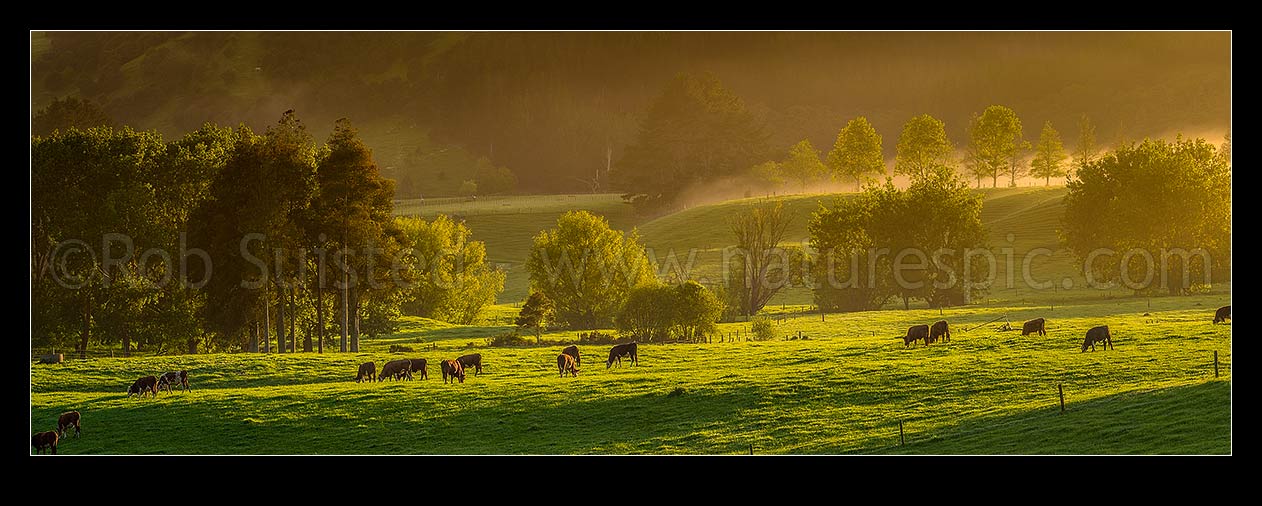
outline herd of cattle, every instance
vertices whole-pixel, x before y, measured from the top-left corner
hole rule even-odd
[[[375,362],[367,362],[359,366],[355,381],[412,380],[417,372],[423,380],[428,378],[426,358],[392,360],[384,364],[379,374]],[[137,379],[127,390],[127,395],[156,395],[164,387],[171,393],[171,385],[180,385],[185,392],[190,390],[187,370],[165,372],[159,376],[147,376]],[[31,439],[37,454],[49,450],[56,455],[58,442],[73,426],[76,438],[81,434],[80,420],[81,416],[77,410],[60,414],[57,430],[37,433]],[[463,384],[467,368],[473,368],[475,376],[480,375],[483,367],[481,354],[474,353],[441,361],[440,366],[444,383],[459,381]],[[948,322],[941,320],[931,325],[918,325],[910,327],[903,338],[905,347],[916,341],[923,341],[926,346],[939,340],[950,343],[950,331]],[[558,372],[563,379],[568,374],[574,377],[578,375],[581,358],[577,345],[569,345],[557,357]],[[612,346],[606,361],[606,369],[616,364],[620,366],[623,358],[627,357],[633,366],[638,364],[638,344],[633,342]],[[1089,329],[1081,347],[1083,353],[1090,347],[1095,352],[1095,344],[1100,343],[1107,349],[1112,349],[1111,335],[1107,326],[1098,326]],[[1023,337],[1032,334],[1046,335],[1046,319],[1037,318],[1024,323],[1021,330]],[[1231,319],[1231,305],[1218,308],[1212,321],[1216,324]]]

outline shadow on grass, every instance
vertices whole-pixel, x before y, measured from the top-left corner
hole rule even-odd
[[[938,434],[908,433],[910,441],[904,446],[892,446],[856,453],[929,454],[1226,454],[1231,453],[1231,387],[1228,381],[1213,380],[1202,383],[1111,395],[1087,401],[1068,404],[1066,413],[1061,414],[1058,406],[1007,416],[981,417],[965,421],[953,429]]]

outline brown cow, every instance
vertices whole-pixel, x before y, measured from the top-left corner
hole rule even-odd
[[[73,426],[75,430],[75,437],[79,437],[81,432],[80,421],[81,417],[79,411],[72,411],[61,414],[59,417],[57,433],[62,437],[64,437],[69,428]]]
[[[407,359],[398,359],[387,362],[382,368],[380,373],[378,374],[377,381],[383,381],[388,378],[393,379],[412,379],[411,370],[411,362]]]
[[[411,363],[410,368],[410,372],[419,372],[421,379],[427,379],[427,360],[423,358],[418,358],[414,359],[410,359]]]
[[[581,366],[581,359],[579,351],[576,345],[570,345],[563,349],[561,353],[571,356],[574,360],[577,366]]]
[[[355,380],[358,384],[363,381],[374,382],[376,378],[376,368],[375,363],[370,361],[360,365]]]
[[[611,349],[607,361],[607,369],[610,368],[615,361],[616,361],[620,367],[622,356],[628,356],[632,366],[638,364],[638,349],[637,342],[633,341],[632,342],[614,346]]]
[[[157,387],[157,378],[154,376],[148,376],[137,379],[128,389],[127,392],[128,397],[129,395],[136,394],[143,397],[146,394],[152,392],[153,396],[156,396],[158,392]]]
[[[191,389],[188,384],[188,374],[186,370],[182,370],[180,371],[173,371],[167,372],[158,378],[157,388],[160,389],[165,386],[168,392],[172,392],[171,388],[171,384],[180,384],[185,392]]]
[[[464,382],[465,374],[461,363],[457,360],[448,359],[441,362],[441,370],[444,382],[446,384],[449,378],[453,379],[458,379],[462,383]]]
[[[928,345],[929,325],[916,325],[909,328],[903,339],[905,343],[905,347],[908,347],[910,343],[919,340],[924,340],[926,345]]]
[[[57,452],[57,446],[59,438],[56,431],[49,431],[38,433],[33,435],[32,440],[32,446],[36,449],[37,453],[42,453],[43,450],[47,448],[51,448],[51,453],[56,456]]]
[[[557,355],[557,363],[560,375],[563,379],[565,375],[568,371],[572,376],[576,377],[579,371],[576,367],[576,363],[574,357],[565,353]]]
[[[1046,336],[1045,325],[1045,318],[1037,318],[1032,320],[1025,322],[1022,329],[1022,336],[1026,336],[1032,333],[1036,333],[1041,336]]]
[[[482,369],[482,357],[480,353],[472,353],[474,354],[469,354],[458,357],[456,360],[460,362],[462,369],[466,369],[471,366],[474,367],[475,372],[475,376],[479,376]]]
[[[1103,342],[1105,349],[1113,349],[1111,339],[1111,335],[1107,326],[1098,326],[1090,329],[1087,333],[1080,351],[1085,352],[1088,347],[1095,351],[1095,342]]]
[[[1217,309],[1213,322],[1215,324],[1231,319],[1231,306],[1227,305]]]
[[[934,323],[931,327],[927,343],[935,342],[941,337],[944,342],[950,342],[950,334],[948,324],[945,320],[941,320]]]

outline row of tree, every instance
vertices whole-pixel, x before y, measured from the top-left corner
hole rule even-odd
[[[503,288],[504,273],[487,265],[483,243],[469,240],[469,228],[444,217],[431,221],[393,217],[394,182],[381,176],[370,152],[347,120],[339,120],[326,143],[317,144],[291,110],[263,134],[208,125],[175,141],[165,143],[157,133],[112,128],[70,129],[32,138],[32,345],[72,346],[85,353],[90,344],[121,345],[122,350],[196,351],[199,344],[215,350],[320,351],[334,342],[341,351],[358,351],[360,335],[393,332],[402,312],[470,324]]]

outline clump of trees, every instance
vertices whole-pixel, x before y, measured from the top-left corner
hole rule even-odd
[[[502,292],[506,275],[503,271],[488,264],[484,242],[470,240],[471,230],[462,222],[457,222],[445,215],[438,215],[434,220],[427,222],[421,218],[405,217],[396,218],[396,225],[400,231],[405,253],[404,260],[414,284],[407,292],[402,306],[404,314],[426,317],[459,324],[471,324],[478,318],[485,307],[494,303],[497,295]]]
[[[585,329],[601,328],[609,325],[633,289],[656,281],[656,275],[636,232],[627,233],[611,229],[606,219],[586,211],[570,211],[559,217],[555,228],[543,231],[535,236],[526,263],[532,290],[544,293],[555,305],[558,322],[570,328]]]
[[[1125,146],[1079,166],[1068,185],[1061,231],[1063,243],[1090,269],[1096,283],[1117,283],[1142,293],[1165,289],[1170,294],[1188,294],[1216,279],[1228,279],[1230,275],[1231,235],[1231,164],[1221,150],[1202,139],[1188,140],[1180,137],[1177,141],[1146,140],[1136,145]]]
[[[688,281],[678,285],[651,284],[638,287],[632,290],[614,321],[615,327],[621,332],[629,335],[637,340],[647,342],[673,339],[690,342],[701,342],[714,333],[718,322],[724,310],[724,304],[712,291],[694,281]]]
[[[840,311],[876,310],[893,297],[901,298],[906,309],[912,300],[923,300],[933,307],[963,304],[987,288],[979,283],[987,274],[984,255],[969,256],[966,252],[987,250],[985,233],[981,223],[981,197],[969,191],[966,184],[951,173],[932,172],[915,179],[907,190],[898,190],[888,178],[884,185],[869,187],[853,198],[837,199],[831,206],[823,207],[813,215],[808,225],[815,257],[812,264],[815,303],[821,308]]]

